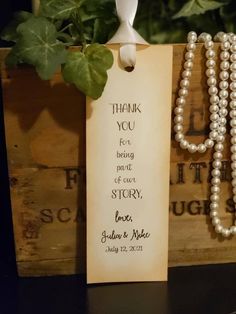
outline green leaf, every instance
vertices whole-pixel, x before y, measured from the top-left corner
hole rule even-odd
[[[20,58],[26,63],[36,66],[36,70],[41,78],[45,80],[50,79],[58,67],[63,63],[65,63],[66,59],[67,52],[64,46],[61,42],[57,40],[57,31],[54,25],[45,18],[43,17],[33,17],[26,22],[19,25],[17,30],[20,37],[16,45],[16,48]]]
[[[15,13],[12,20],[4,29],[1,34],[1,37],[3,40],[16,42],[18,38],[17,27],[22,23],[23,23],[33,16],[33,14],[25,11],[20,11]]]
[[[40,15],[54,19],[68,19],[74,11],[75,12],[79,9],[82,4],[85,0],[41,0],[40,5]]]
[[[112,67],[113,61],[113,55],[109,49],[102,45],[96,44],[92,44],[86,48],[84,53],[79,51],[73,52],[69,52],[66,64],[63,67],[63,76],[66,82],[75,84],[77,88],[81,90],[85,94],[95,99],[100,97],[104,89],[107,79],[107,70]]]
[[[173,16],[173,18],[187,17],[196,14],[196,15],[200,14],[204,14],[206,11],[218,9],[224,5],[224,3],[216,1],[210,0],[190,0],[184,5],[178,13]]]
[[[17,66],[17,64],[22,63],[22,62],[19,57],[18,51],[17,50],[15,45],[10,51],[6,57],[5,61],[5,65],[6,64],[8,68],[12,68]]]

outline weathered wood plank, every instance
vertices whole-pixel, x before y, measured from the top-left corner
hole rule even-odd
[[[66,85],[58,72],[50,82],[42,82],[30,67],[22,67],[17,70],[7,71],[3,68],[2,75],[6,134],[9,168],[11,180],[11,196],[18,268],[20,275],[50,275],[75,273],[84,268],[85,258],[85,97],[73,87]],[[213,233],[208,214],[209,180],[211,152],[193,156],[179,149],[178,145],[172,140],[171,154],[170,203],[169,266],[236,262],[236,238],[223,240]],[[208,112],[209,103],[206,91],[206,81],[204,75],[204,50],[202,45],[198,45],[188,101],[186,107],[184,128],[192,142],[199,143],[204,139],[209,117]],[[230,178],[229,149],[225,149],[222,191],[221,215],[226,224],[230,224],[232,219],[231,189],[228,182]],[[174,45],[173,70],[173,106],[176,95],[184,53],[184,45]]]

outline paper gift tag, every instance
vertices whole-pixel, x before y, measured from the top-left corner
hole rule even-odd
[[[172,46],[153,46],[137,48],[137,62],[133,72],[127,72],[120,68],[118,62],[119,46],[110,46],[114,55],[114,64],[108,73],[108,82],[101,98],[95,101],[87,98],[87,230],[87,283],[153,281],[162,281],[167,280],[168,246],[169,173],[170,155],[171,109],[172,75]]]

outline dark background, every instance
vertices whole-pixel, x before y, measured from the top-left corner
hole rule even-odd
[[[152,314],[224,314],[236,313],[236,264],[173,268],[169,270],[169,283],[145,283],[100,285],[86,286],[84,276],[75,276],[44,278],[17,278],[14,249],[14,245],[7,171],[7,164],[4,131],[2,99],[0,94],[0,189],[1,193],[0,214],[0,314],[35,314],[39,313],[62,314],[88,313],[93,314],[139,314],[143,313]],[[11,18],[14,11],[21,10],[31,10],[31,2],[26,0],[0,0],[0,30],[6,25]],[[6,42],[0,41],[0,47],[8,46]]]
[[[16,270],[14,250],[14,246],[12,226],[11,212],[9,192],[8,181],[7,167],[6,152],[4,134],[4,129],[3,112],[2,101],[1,88],[0,91],[0,191],[1,195],[0,210],[0,266],[0,274],[16,274]],[[0,32],[13,16],[13,12],[20,10],[31,10],[31,1],[27,0],[20,0],[16,1],[10,0],[0,0]],[[4,47],[9,46],[9,43],[0,40],[0,47]]]

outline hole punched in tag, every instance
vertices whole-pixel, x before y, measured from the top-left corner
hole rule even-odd
[[[125,68],[124,66],[124,70],[127,72],[131,72],[136,68],[133,66],[126,66]]]

